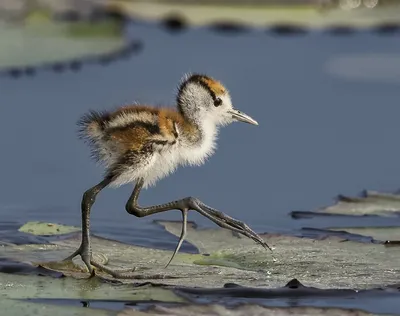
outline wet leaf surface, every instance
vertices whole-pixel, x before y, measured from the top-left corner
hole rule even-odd
[[[344,231],[350,234],[356,235],[360,236],[371,237],[374,241],[383,243],[387,241],[400,241],[400,227],[349,227],[347,228],[330,228],[329,231]]]
[[[291,212],[291,216],[296,219],[306,218],[310,218],[318,216],[331,216],[335,215],[350,216],[375,216],[396,217],[400,217],[400,195],[396,194],[375,192],[376,191],[365,191],[357,197],[352,197],[341,195],[337,196],[337,201],[334,205],[315,210],[316,211],[295,211]]]
[[[400,253],[393,248],[361,238],[350,240],[346,234],[332,230],[320,235],[318,239],[265,233],[262,238],[275,248],[272,255],[252,241],[222,229],[199,229],[192,222],[188,227],[187,241],[198,249],[199,254],[179,253],[169,267],[164,268],[173,251],[141,247],[93,236],[92,245],[95,259],[115,268],[137,267],[133,279],[116,279],[100,271],[97,277],[87,280],[88,274],[79,258],[69,263],[60,261],[73,252],[80,243],[80,232],[73,232],[76,228],[47,223],[31,222],[19,228],[40,235],[66,233],[44,244],[7,245],[0,248],[0,281],[7,299],[17,298],[22,299],[27,298],[39,305],[78,306],[82,300],[90,302],[92,308],[104,308],[114,310],[122,310],[126,304],[157,302],[157,307],[163,302],[176,303],[189,302],[206,304],[215,303],[231,306],[238,303],[252,303],[271,306],[292,306],[288,303],[294,299],[298,306],[322,306],[364,308],[369,311],[380,312],[382,308],[392,312],[400,309],[398,283],[400,270],[392,263],[399,261]],[[180,234],[181,222],[157,222],[176,237]],[[365,236],[349,229],[348,235]],[[30,284],[23,292],[18,289],[24,284]],[[377,304],[377,300],[388,301],[387,305]],[[47,284],[45,289],[40,288],[40,282]],[[372,227],[368,234],[373,235]]]
[[[233,308],[228,308],[222,305],[213,304],[215,305],[194,305],[173,307],[157,306],[152,307],[144,311],[138,311],[127,308],[117,315],[120,316],[135,316],[158,315],[191,316],[197,315],[230,316],[245,316],[249,315],[266,316],[273,315],[277,316],[296,315],[326,315],[361,316],[374,315],[360,310],[335,308],[313,307],[266,307],[257,305],[247,304],[240,305]]]
[[[32,271],[32,275],[19,275],[12,273],[0,273],[0,307],[3,311],[6,307],[10,315],[32,315],[32,310],[40,310],[40,315],[49,315],[52,313],[63,315],[87,315],[94,312],[87,309],[81,308],[85,302],[95,301],[92,307],[96,308],[96,315],[109,315],[110,305],[117,305],[119,310],[123,308],[125,302],[134,301],[184,302],[185,300],[179,297],[170,290],[159,287],[143,286],[134,288],[130,285],[126,285],[110,282],[106,282],[99,278],[81,280],[72,278],[58,278],[42,276],[42,277],[37,276],[36,271]],[[105,308],[109,311],[104,313],[97,308]],[[108,301],[114,301],[114,304],[107,304]],[[103,304],[97,303],[95,302],[103,302]]]
[[[200,254],[179,253],[166,270],[165,266],[172,253],[171,251],[134,246],[93,236],[93,251],[96,259],[105,262],[109,259],[108,266],[118,268],[138,267],[138,271],[134,273],[141,282],[150,281],[158,283],[187,286],[189,284],[205,287],[218,287],[222,284],[232,282],[250,286],[260,285],[279,286],[292,278],[297,278],[309,286],[325,288],[338,288],[361,289],[378,287],[396,283],[399,270],[392,264],[399,259],[400,253],[381,244],[350,241],[339,236],[329,236],[320,240],[280,235],[263,235],[264,239],[275,248],[273,255],[250,240],[237,236],[226,230],[220,229],[195,229],[189,224],[187,240],[199,250]],[[71,253],[78,247],[80,240],[80,233],[75,233],[46,244],[19,245],[3,247],[0,252],[1,257],[18,262],[29,262],[78,278],[87,276],[80,259],[76,259],[74,264],[67,264],[59,261]],[[177,222],[159,222],[169,232],[177,236],[180,232],[181,224]],[[125,283],[137,282],[137,280],[119,280]],[[107,275],[99,274],[106,279],[113,280]]]

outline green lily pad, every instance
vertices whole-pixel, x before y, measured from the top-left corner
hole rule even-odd
[[[292,25],[298,25],[309,28],[323,28],[331,26],[344,25],[359,27],[369,27],[384,23],[397,23],[400,10],[400,6],[395,4],[384,6],[379,6],[373,9],[360,9],[347,11],[337,8],[321,11],[319,7],[315,5],[304,4],[294,5],[272,5],[268,4],[260,5],[249,5],[244,3],[228,4],[219,3],[219,4],[191,2],[192,3],[178,3],[171,1],[133,1],[111,0],[110,7],[132,17],[138,17],[149,20],[158,21],[173,17],[180,19],[190,25],[209,25],[216,22],[227,21],[234,21],[245,24],[250,26],[259,27],[271,26],[284,23],[288,23]]]
[[[41,222],[35,221],[31,221],[33,222],[28,222],[19,228],[18,231],[38,236],[44,236],[57,235],[66,234],[74,232],[80,231],[80,228],[78,227],[69,226],[57,224]]]
[[[398,216],[400,211],[400,194],[382,193],[374,191],[364,191],[360,197],[352,197],[341,195],[339,195],[337,201],[334,205],[318,209],[311,212],[295,211],[291,213],[292,217],[298,218],[305,217],[308,215],[351,215],[355,216],[372,215],[376,215],[389,217]]]
[[[12,306],[11,300],[29,299],[33,309],[45,309],[51,304],[64,305],[66,309],[80,301],[101,302],[107,306],[106,302],[157,302],[158,309],[165,307],[162,303],[187,303],[216,289],[217,301],[221,291],[232,289],[232,297],[239,295],[246,296],[257,288],[262,295],[277,297],[284,295],[295,295],[293,288],[305,295],[329,296],[329,291],[345,299],[363,293],[364,300],[359,301],[358,306],[375,295],[396,295],[395,285],[398,281],[400,272],[393,263],[400,259],[400,254],[396,249],[375,243],[364,243],[331,236],[320,240],[273,234],[266,234],[262,236],[274,249],[273,255],[254,242],[224,229],[199,229],[190,224],[187,230],[187,240],[199,250],[200,254],[179,253],[168,268],[164,268],[173,251],[128,245],[92,235],[92,247],[94,259],[112,268],[128,268],[137,267],[133,279],[116,279],[99,270],[96,278],[86,279],[89,275],[78,257],[73,263],[60,261],[71,254],[80,245],[80,233],[69,234],[45,244],[9,245],[0,248],[0,294],[4,299],[0,301],[0,307],[8,308],[15,315],[26,315],[25,310]],[[181,222],[157,222],[175,236],[180,236]],[[43,223],[33,222],[28,225],[34,233],[42,234]],[[312,309],[308,312],[332,313],[338,309]],[[181,310],[169,310],[165,313],[178,313],[195,308],[187,305]],[[54,234],[77,230],[72,227],[53,231]],[[265,313],[275,311],[284,314],[293,310],[265,309]],[[64,315],[65,311],[57,306],[47,309]],[[282,288],[288,280],[294,278],[300,279],[304,286],[294,279]],[[127,308],[121,314],[133,312]],[[220,288],[224,284],[230,284],[228,288]],[[227,307],[220,306],[221,313]],[[344,315],[352,312],[344,310]],[[143,310],[144,315],[151,313]],[[387,286],[387,290],[378,290]],[[397,296],[391,298],[397,300]]]
[[[299,278],[304,284],[321,288],[352,288],[363,289],[396,283],[400,274],[392,264],[400,259],[400,253],[381,244],[365,243],[344,240],[337,237],[331,237],[321,240],[280,235],[264,235],[263,237],[274,249],[273,255],[247,238],[239,237],[224,229],[196,229],[189,224],[187,241],[199,249],[200,254],[179,253],[168,268],[164,268],[173,252],[171,251],[134,246],[93,236],[92,241],[92,249],[96,259],[108,257],[110,268],[138,268],[134,274],[138,279],[123,279],[118,281],[126,283],[141,281],[186,286],[193,285],[205,287],[218,287],[222,284],[231,282],[254,286],[260,285],[279,286],[292,278]],[[0,248],[0,257],[17,262],[26,262],[59,272],[77,279],[84,278],[87,274],[80,260],[76,258],[74,266],[59,261],[68,256],[79,246],[80,240],[79,233],[60,240],[56,240],[44,245],[12,245]],[[181,224],[176,222],[160,222],[169,232],[177,236],[180,234]],[[106,280],[116,280],[101,271],[98,275]]]
[[[175,294],[170,290],[159,287],[144,286],[133,288],[129,285],[118,285],[104,282],[98,278],[94,278],[89,280],[79,280],[72,278],[61,278],[40,277],[32,275],[20,275],[0,273],[0,306],[1,310],[7,310],[8,315],[32,315],[35,311],[39,311],[38,315],[88,315],[88,310],[81,307],[75,307],[73,302],[86,301],[106,301],[111,299],[125,301],[147,301],[170,302],[181,303],[186,301]],[[96,308],[95,315],[110,315],[110,310],[104,310]],[[62,305],[53,305],[52,300],[59,301],[71,301],[71,303]],[[26,300],[34,298],[36,302]]]
[[[65,316],[88,316],[88,310],[84,308],[77,306],[69,306],[67,307],[48,304],[34,303],[28,301],[24,301],[2,298],[0,302],[0,307],[2,311],[7,311],[7,315],[20,316],[40,315],[41,316],[52,316],[56,315]],[[110,310],[96,309],[95,314],[98,316],[110,316]],[[4,289],[0,289],[1,292],[4,292]]]
[[[121,23],[117,21],[102,21],[94,23],[84,22],[57,22],[49,20],[41,21],[27,22],[23,24],[0,23],[0,41],[2,49],[0,51],[0,69],[5,68],[36,66],[55,63],[59,63],[97,57],[109,54],[122,49],[128,44],[124,40]]]

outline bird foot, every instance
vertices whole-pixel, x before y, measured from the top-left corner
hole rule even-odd
[[[100,261],[94,260],[90,251],[90,247],[83,244],[81,244],[79,248],[72,254],[66,258],[61,261],[72,261],[72,259],[79,255],[87,268],[90,274],[89,278],[95,277],[96,273],[96,269],[103,271],[109,274],[115,278],[127,278],[127,274],[136,271],[137,267],[123,269],[113,270],[105,266],[109,260],[107,256],[103,254],[103,260]]]
[[[216,224],[221,227],[243,235],[251,239],[260,245],[264,248],[268,250],[273,251],[271,247],[255,232],[246,224],[243,222],[233,218],[224,213],[213,208],[205,204],[198,199],[192,198],[190,201],[191,205],[191,209],[195,210],[212,221]]]
[[[189,210],[193,210],[197,212],[206,217],[221,227],[243,235],[251,239],[266,249],[270,250],[272,253],[272,248],[255,232],[246,224],[229,216],[224,213],[213,208],[208,206],[199,200],[191,197],[178,201],[178,203],[182,203],[181,209],[182,215],[182,228],[178,243],[171,258],[165,267],[166,269],[178,252],[186,236],[187,232],[187,214]]]
[[[115,278],[126,279],[132,279],[136,278],[136,274],[132,274],[137,270],[137,267],[122,269],[111,269],[100,263],[94,260],[89,261],[93,266],[102,271],[105,272]]]
[[[90,262],[92,261],[92,255],[90,249],[90,244],[88,243],[82,242],[82,243],[76,251],[66,258],[61,261],[72,261],[75,257],[79,255],[87,268],[89,273],[90,273],[90,277],[91,277],[95,276],[95,272]]]

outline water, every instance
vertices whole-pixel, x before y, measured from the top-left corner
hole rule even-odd
[[[2,167],[0,214],[2,221],[22,223],[32,219],[80,226],[80,196],[87,189],[100,181],[102,172],[90,159],[87,146],[76,137],[76,120],[89,109],[104,109],[135,101],[159,104],[173,104],[175,89],[181,76],[188,71],[204,72],[224,82],[230,91],[236,106],[259,121],[258,127],[237,123],[223,129],[219,138],[219,150],[203,167],[185,168],[142,193],[140,204],[149,205],[191,195],[249,224],[257,231],[290,231],[306,226],[320,227],[350,223],[314,221],[294,221],[287,214],[293,210],[310,210],[331,204],[337,194],[355,195],[363,189],[394,191],[400,187],[399,166],[400,148],[397,144],[400,131],[399,83],[398,68],[400,43],[395,36],[379,36],[367,32],[346,36],[330,36],[318,32],[296,37],[274,37],[261,31],[226,36],[201,29],[194,29],[171,35],[157,26],[135,24],[129,27],[128,35],[144,40],[143,54],[105,66],[87,65],[81,72],[57,74],[49,71],[40,72],[33,78],[0,78],[0,139]],[[123,210],[132,188],[128,185],[117,190],[107,189],[100,194],[92,212],[92,228],[94,233],[122,241],[145,245],[174,247],[177,241],[151,222],[155,219],[180,219],[180,212],[170,212],[140,219],[131,216]],[[207,220],[191,212],[189,218],[204,226],[212,224]],[[359,65],[357,57],[373,56]],[[356,57],[343,66],[343,58]]]

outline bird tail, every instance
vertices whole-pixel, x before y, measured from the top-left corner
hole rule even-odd
[[[90,140],[94,140],[102,138],[104,134],[104,123],[105,119],[103,113],[92,110],[82,116],[77,123],[78,127],[78,137],[81,139]]]
[[[105,152],[103,141],[102,141],[105,134],[105,123],[107,119],[107,113],[97,112],[99,111],[90,110],[79,119],[77,123],[78,127],[78,137],[86,142],[89,146],[91,150],[91,154],[92,158],[98,162],[104,160]]]

